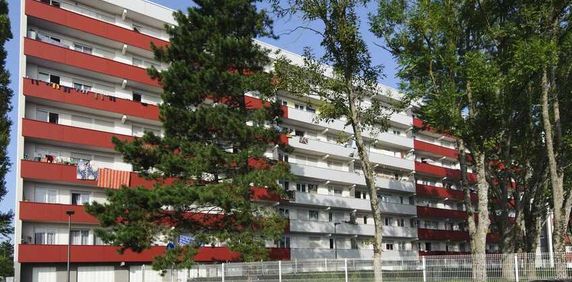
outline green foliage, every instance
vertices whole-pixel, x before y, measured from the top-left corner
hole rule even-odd
[[[4,198],[7,193],[5,177],[11,166],[7,151],[10,139],[10,130],[11,122],[8,116],[9,111],[11,111],[11,100],[14,92],[9,87],[10,79],[10,75],[6,68],[6,61],[7,53],[4,47],[5,43],[12,38],[12,34],[10,30],[10,21],[8,15],[8,3],[4,0],[0,0],[0,46],[2,46],[0,49],[0,201]],[[13,232],[12,224],[13,212],[9,211],[0,213],[0,235],[7,237]]]
[[[179,246],[162,257],[156,258],[154,265],[155,269],[185,268],[190,266],[199,246],[222,242],[241,254],[243,260],[258,260],[266,258],[265,240],[277,240],[284,231],[285,222],[272,207],[251,201],[253,188],[263,187],[281,196],[283,192],[278,180],[290,177],[288,165],[268,159],[265,154],[274,144],[287,150],[279,141],[280,104],[271,102],[256,110],[245,94],[250,93],[268,102],[276,94],[272,82],[273,74],[264,70],[270,63],[267,51],[254,43],[253,38],[272,35],[270,20],[264,12],[256,10],[255,1],[241,0],[199,0],[195,8],[189,8],[186,15],[179,11],[174,14],[178,26],[167,27],[172,43],[166,48],[154,48],[156,59],[169,64],[168,70],[149,69],[150,75],[161,82],[163,89],[160,117],[165,132],[163,137],[148,133],[132,142],[114,141],[116,148],[138,173],[157,181],[154,189],[124,188],[108,193],[108,204],[90,204],[88,211],[98,217],[103,228],[97,233],[104,240],[122,248],[143,251],[159,241],[175,240],[180,234],[191,234],[195,240],[191,246]]]
[[[13,255],[14,247],[12,243],[8,241],[4,241],[0,243],[0,277],[13,277],[14,275],[14,259]]]

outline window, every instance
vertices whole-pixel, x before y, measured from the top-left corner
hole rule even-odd
[[[57,203],[57,190],[55,189],[40,188],[36,188],[34,192],[34,201],[44,203]]]
[[[368,216],[364,216],[363,218],[364,224],[368,224]]]
[[[321,241],[320,237],[309,237],[308,247],[311,248],[320,248],[321,246]]]
[[[304,106],[303,106],[299,104],[294,104],[295,108],[296,109],[300,110],[304,110]]]
[[[333,213],[330,211],[328,214],[329,223],[330,222],[334,221],[333,220]]]
[[[72,192],[71,195],[71,204],[74,205],[82,205],[86,203],[89,203],[89,193],[81,192]]]
[[[318,220],[319,216],[319,212],[315,210],[309,210],[309,220]]]
[[[74,245],[88,245],[89,243],[89,230],[71,230],[70,234],[71,238],[71,244]]]
[[[296,186],[296,191],[298,192],[302,192],[307,193],[308,191],[306,185],[307,184],[301,183],[297,183]]]
[[[285,191],[289,191],[289,181],[281,181],[280,183],[282,187]]]
[[[287,162],[289,161],[289,157],[288,154],[287,154],[280,152],[278,154],[278,160],[280,161]]]
[[[132,100],[137,102],[141,102],[142,100],[142,95],[138,93],[135,93],[135,91],[132,95]]]
[[[307,185],[308,189],[308,192],[314,194],[318,193],[317,192],[318,186],[315,184],[309,184]]]
[[[397,130],[393,130],[393,134],[397,135],[401,135],[401,131]]]
[[[301,137],[305,136],[305,132],[301,130],[296,129],[295,132],[295,136],[297,136]]]
[[[313,113],[317,112],[316,111],[313,107],[309,106],[306,106],[306,111]]]
[[[425,245],[425,251],[431,251],[432,249],[431,243],[430,242],[426,242]]]
[[[43,231],[39,232],[35,232],[34,237],[34,243],[37,244],[50,245],[54,245],[55,243],[55,232],[53,231]]]
[[[330,249],[334,249],[335,247],[335,242],[334,238],[330,238],[329,241]]]
[[[358,243],[356,238],[352,238],[350,239],[351,249],[358,249]]]
[[[398,245],[398,250],[406,250],[406,246],[405,242],[399,242]]]
[[[48,110],[37,110],[36,113],[36,119],[38,120],[56,124],[59,122],[59,114],[47,111]]]
[[[389,226],[392,225],[393,219],[391,218],[385,218],[384,221],[385,226]]]
[[[92,54],[93,48],[84,44],[78,43],[74,43],[74,50],[79,51],[85,53]]]
[[[397,220],[398,226],[400,227],[404,227],[404,220],[405,219],[401,218]]]
[[[413,218],[411,219],[410,220],[410,227],[414,227],[418,226],[418,220],[417,220]]]
[[[386,250],[394,250],[394,246],[393,243],[386,243],[385,246],[386,246]]]
[[[74,82],[73,84],[75,89],[83,91],[91,91],[92,88],[93,87],[84,83]]]
[[[56,84],[58,84],[59,86],[60,82],[60,77],[56,75],[50,75],[50,79],[49,82]]]
[[[279,208],[279,214],[286,218],[289,218],[289,209],[283,208]]]
[[[289,236],[283,236],[282,238],[276,241],[276,246],[279,248],[290,248],[290,240]]]
[[[146,127],[134,125],[132,127],[132,135],[134,136],[141,137],[147,132],[151,132],[158,136],[160,135],[160,130]]]

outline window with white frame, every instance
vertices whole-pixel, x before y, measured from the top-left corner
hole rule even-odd
[[[73,85],[75,89],[83,91],[90,91],[92,90],[92,86],[86,83],[87,82],[75,81],[74,79]]]
[[[59,123],[59,114],[48,110],[41,109],[37,109],[36,112],[36,120],[52,123],[57,124]]]
[[[58,199],[57,198],[58,193],[57,189],[53,189],[36,187],[34,191],[34,200],[35,202],[46,203],[57,203]]]
[[[72,191],[71,194],[71,204],[74,205],[82,205],[90,202],[90,193],[81,191]]]
[[[48,245],[53,245],[57,242],[55,242],[56,234],[55,230],[37,230],[34,234],[34,242],[35,244]]]
[[[81,43],[74,43],[74,50],[85,53],[90,54],[92,54],[93,50],[93,48],[85,44]]]
[[[83,229],[73,229],[70,231],[71,243],[73,245],[89,245],[89,230]]]
[[[309,220],[313,220],[317,221],[319,218],[319,212],[316,210],[309,210],[308,212]]]

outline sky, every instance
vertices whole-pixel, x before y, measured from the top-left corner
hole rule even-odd
[[[11,169],[6,178],[7,187],[9,191],[4,200],[0,202],[0,210],[5,211],[14,209],[15,203],[15,187],[16,175],[15,173],[16,161],[20,159],[16,154],[16,145],[15,141],[17,132],[16,128],[17,122],[16,104],[19,91],[18,86],[18,72],[19,38],[20,6],[23,1],[17,0],[9,0],[9,15],[11,20],[13,39],[8,42],[5,47],[8,52],[7,67],[11,75],[11,82],[10,86],[14,91],[14,96],[12,100],[13,110],[9,115],[13,123],[11,130],[11,142],[9,148],[10,159],[13,164]],[[320,25],[314,22],[303,21],[300,17],[292,16],[294,17],[275,19],[274,26],[274,32],[280,39],[258,38],[262,41],[279,47],[301,55],[305,47],[310,47],[317,56],[322,53],[319,36],[313,32],[299,27],[310,27],[320,30]],[[372,55],[373,63],[377,65],[384,65],[384,77],[380,80],[383,84],[397,88],[399,81],[395,77],[396,69],[396,65],[393,59],[389,53],[376,45],[381,43],[381,40],[372,35],[368,30],[367,15],[371,12],[375,12],[375,7],[370,6],[358,8],[358,13],[363,20],[363,23],[360,29]],[[184,10],[193,3],[189,0],[154,0],[152,1],[173,9]],[[261,4],[260,9],[267,9],[269,5]]]

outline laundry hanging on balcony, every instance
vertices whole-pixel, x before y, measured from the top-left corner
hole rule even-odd
[[[111,169],[105,168],[99,169],[99,175],[97,185],[98,187],[114,189],[119,189],[124,185],[129,187],[130,179],[130,171],[122,171]]]
[[[77,164],[77,172],[76,177],[77,179],[86,180],[96,180],[98,176],[97,171],[98,173],[97,168],[92,167],[90,161],[83,160],[79,160]]]

